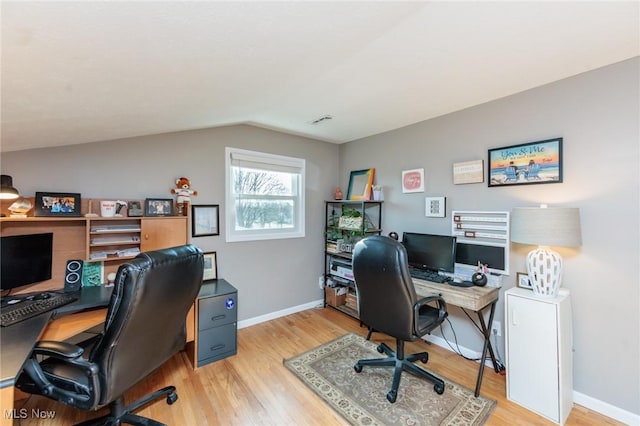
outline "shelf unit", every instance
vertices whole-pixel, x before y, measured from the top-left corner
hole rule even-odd
[[[66,262],[71,259],[79,259],[88,262],[102,262],[104,266],[104,276],[111,272],[116,272],[120,264],[128,259],[135,257],[136,253],[186,244],[188,240],[188,216],[166,216],[164,217],[116,217],[112,218],[92,217],[42,217],[10,218],[4,217],[0,219],[0,235],[5,236],[50,232],[54,234],[53,244],[52,279],[28,287],[23,291],[41,291],[59,289],[65,282]],[[108,253],[105,257],[96,256],[96,253]]]
[[[358,318],[357,305],[357,294],[352,273],[352,253],[353,247],[358,240],[370,235],[381,235],[382,209],[383,201],[375,201],[334,200],[325,202],[325,238],[324,261],[324,281],[325,285],[324,306],[331,306],[353,317]]]

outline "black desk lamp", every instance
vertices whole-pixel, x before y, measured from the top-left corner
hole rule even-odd
[[[12,178],[10,175],[6,175],[2,174],[4,175],[0,175],[0,199],[7,200],[17,199],[19,197],[19,193],[17,189],[13,185]]]

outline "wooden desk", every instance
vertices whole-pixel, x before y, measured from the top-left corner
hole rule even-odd
[[[499,288],[485,286],[481,287],[476,286],[470,287],[457,287],[446,284],[440,284],[413,278],[416,294],[421,297],[425,297],[438,294],[444,299],[446,303],[476,312],[478,316],[484,341],[475,391],[475,397],[479,396],[487,353],[488,351],[496,373],[500,373],[490,340],[491,330],[495,312],[495,307],[499,297]],[[490,308],[489,321],[485,323],[483,312],[486,308]]]

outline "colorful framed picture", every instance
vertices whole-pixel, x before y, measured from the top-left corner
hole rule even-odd
[[[219,205],[192,205],[192,237],[209,236],[219,235]]]
[[[424,192],[424,168],[415,169],[402,171],[402,193],[409,193]]]
[[[204,265],[203,280],[208,280],[217,279],[217,252],[208,252],[204,254]]]
[[[145,216],[173,216],[173,199],[157,199],[147,198],[145,201]]]
[[[533,290],[533,287],[531,283],[527,273],[519,272],[516,275],[516,283],[517,287],[523,288],[526,289]]]
[[[44,192],[35,192],[35,216],[64,217],[72,217],[81,216],[81,198],[79,193],[66,193]]]
[[[375,172],[375,168],[370,168],[351,172],[347,195],[347,200],[371,200],[373,181]]]
[[[521,144],[507,147],[488,150],[488,187],[516,185],[554,183],[560,183],[563,179],[563,166],[562,147],[563,137],[541,141]]]

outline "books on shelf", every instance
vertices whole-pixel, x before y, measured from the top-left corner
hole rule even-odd
[[[141,230],[140,225],[136,224],[121,224],[119,225],[96,225],[91,227],[91,232],[97,232],[95,233],[104,232],[137,232]]]
[[[90,244],[94,244],[96,245],[101,244],[105,245],[110,244],[123,244],[140,243],[140,236],[136,235],[131,236],[103,236],[92,238],[90,240]]]

